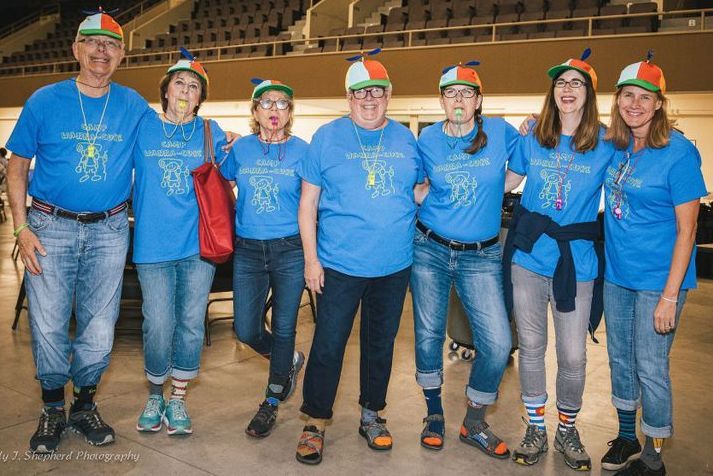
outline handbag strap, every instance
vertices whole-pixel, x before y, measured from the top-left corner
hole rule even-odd
[[[210,124],[210,121],[207,119],[203,119],[204,129],[204,158],[206,162],[210,162],[215,166],[215,158],[213,146],[212,135]]]

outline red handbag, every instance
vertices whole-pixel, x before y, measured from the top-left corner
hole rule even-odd
[[[235,196],[229,182],[221,174],[215,160],[211,130],[209,121],[204,119],[204,154],[205,162],[200,166],[192,171],[194,187],[199,209],[199,232],[200,254],[204,259],[220,264],[230,259],[234,249]]]

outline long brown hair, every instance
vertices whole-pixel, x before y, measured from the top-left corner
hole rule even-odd
[[[597,146],[600,126],[599,115],[597,105],[596,94],[589,79],[585,81],[586,95],[582,118],[572,139],[571,144],[575,152],[583,153],[592,150]],[[562,130],[562,126],[557,105],[554,96],[555,82],[560,75],[554,77],[549,88],[539,117],[536,123],[533,133],[541,146],[552,149],[558,146]]]
[[[651,121],[646,141],[646,146],[657,149],[665,147],[669,142],[671,132],[675,125],[676,121],[669,119],[667,114],[668,100],[660,91],[656,91],[657,99],[662,103],[660,108],[656,110]],[[619,110],[618,101],[623,89],[619,88],[616,93],[612,102],[611,117],[611,124],[605,136],[605,140],[611,141],[618,149],[622,150],[627,148],[631,139],[631,130],[622,117]]]
[[[471,144],[469,148],[465,150],[466,153],[472,155],[476,153],[480,150],[487,146],[487,135],[483,129],[482,108],[482,100],[480,106],[476,109],[474,118],[478,131]],[[477,101],[478,96],[482,96],[479,89],[476,89],[476,95],[475,97]]]

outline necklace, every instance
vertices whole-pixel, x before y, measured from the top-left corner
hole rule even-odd
[[[381,130],[377,147],[370,165],[370,159],[368,158],[366,149],[363,144],[355,123],[352,119],[352,124],[365,162],[368,173],[367,180],[367,186],[374,186],[376,181],[376,173],[375,171],[384,133],[386,126],[384,126]]]
[[[562,177],[557,186],[557,194],[555,202],[555,209],[559,211],[562,210],[564,205],[562,195],[562,191],[564,187],[565,182],[574,160],[574,154],[572,154],[569,160],[563,176]],[[559,152],[556,152],[558,176],[560,171],[561,165],[561,156]]]
[[[77,84],[77,91],[79,100],[80,108],[82,115],[84,127],[87,133],[87,139],[88,143],[86,153],[87,153],[87,157],[92,159],[95,157],[96,149],[95,145],[101,129],[110,96],[111,89],[110,85],[107,92],[105,102],[96,131],[92,140],[83,105],[82,95]]]
[[[631,177],[635,169],[642,154],[637,157],[633,164],[631,164],[631,153],[627,151],[624,157],[625,160],[619,164],[617,174],[612,183],[613,205],[612,212],[617,219],[623,219],[623,213],[622,206],[623,200],[623,188],[626,183]]]
[[[78,83],[84,86],[95,89],[103,89],[107,87],[111,82],[112,81],[109,81],[105,84],[101,86],[94,86],[82,81],[80,81],[78,77],[76,78],[75,79],[75,83]]]
[[[443,132],[446,137],[446,141],[448,146],[451,150],[455,149],[459,142],[463,142],[467,143],[465,138],[468,134],[463,135],[462,128],[462,123],[455,123],[456,127],[456,135],[449,135],[449,125],[454,123],[446,119],[443,125]]]
[[[195,131],[196,125],[196,115],[193,116],[192,129],[187,138],[186,135],[183,122],[178,123],[174,123],[174,127],[173,131],[169,134],[166,129],[166,122],[173,122],[163,113],[162,127],[164,134],[167,139],[172,139],[178,128],[180,126],[182,133],[183,138],[185,142],[189,142],[193,136]]]
[[[277,144],[278,149],[277,154],[278,161],[282,161],[286,154],[286,144],[289,137],[286,135],[280,139],[274,139],[277,134],[278,130],[276,127],[272,129],[267,137],[263,138],[261,132],[257,133],[258,137],[258,141],[261,147],[264,156],[268,156],[272,144]],[[260,131],[264,130],[261,127]]]

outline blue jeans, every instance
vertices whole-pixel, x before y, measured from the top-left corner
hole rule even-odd
[[[428,238],[418,229],[414,241],[415,247],[411,283],[413,301],[416,348],[417,383],[424,388],[440,387],[443,382],[443,347],[446,335],[447,313],[450,289],[454,286],[469,320],[475,346],[478,353],[472,365],[469,382],[466,388],[466,395],[472,402],[480,404],[491,404],[495,402],[511,349],[511,331],[505,307],[502,283],[502,252],[499,242],[482,250],[455,251]]]
[[[258,353],[270,359],[270,372],[268,384],[270,394],[281,394],[283,387],[287,382],[293,363],[297,317],[305,284],[304,279],[304,258],[300,236],[296,235],[290,237],[268,240],[257,240],[237,238],[235,247],[233,284],[234,288],[234,327],[239,340],[248,345]],[[272,289],[272,307],[270,331],[266,330],[262,319],[269,289]]]
[[[114,326],[118,317],[123,274],[129,242],[129,228],[127,214],[123,212],[95,223],[84,224],[31,209],[28,215],[28,223],[47,251],[47,256],[37,255],[43,271],[37,277],[25,271],[25,287],[28,297],[33,356],[42,389],[60,389],[71,379],[76,387],[97,385],[109,363],[114,334]],[[69,339],[68,330],[73,307],[75,301],[76,331],[74,342]]]
[[[352,328],[357,309],[361,303],[360,336],[360,405],[374,411],[382,410],[386,405],[386,396],[391,372],[394,344],[401,318],[411,267],[386,276],[370,278],[353,277],[328,268],[324,268],[324,286],[321,294],[317,294],[317,320],[303,385],[304,400],[301,411],[313,418],[328,419],[332,417],[332,411],[341,374],[345,350]]]
[[[548,303],[552,310],[557,360],[556,390],[558,407],[571,410],[581,409],[586,377],[586,343],[592,299],[594,281],[577,282],[575,305],[574,311],[564,313],[557,310],[554,302],[552,278],[535,273],[514,263],[512,265],[513,301],[519,341],[519,370],[522,398],[525,403],[536,404],[543,404],[547,401],[545,356],[547,348],[548,334]]]
[[[654,311],[662,293],[658,291],[639,291],[623,288],[605,280],[604,289],[604,308],[607,338],[607,347],[610,365],[612,386],[612,403],[619,410],[636,410],[640,403],[642,408],[641,425],[644,435],[656,438],[668,438],[673,434],[672,417],[672,390],[669,372],[669,355],[686,297],[687,291],[683,290],[679,293],[676,314],[676,325],[674,331],[666,334],[656,333],[654,326]]]
[[[143,344],[146,375],[149,381],[155,384],[161,384],[170,376],[187,380],[194,378],[198,373],[204,334],[204,320],[208,298],[216,267],[211,263],[201,259],[199,254],[183,259],[147,264],[136,264],[143,297]]]

